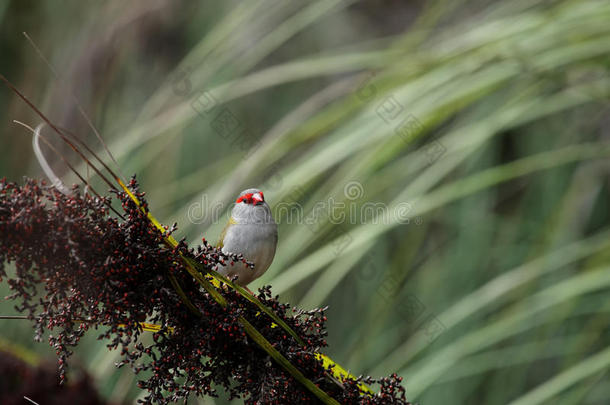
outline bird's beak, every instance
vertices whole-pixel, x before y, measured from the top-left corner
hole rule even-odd
[[[254,193],[252,197],[254,205],[257,205],[263,202],[264,200],[260,193]]]

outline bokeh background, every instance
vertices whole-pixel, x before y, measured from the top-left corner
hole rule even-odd
[[[328,306],[329,356],[356,374],[402,374],[409,399],[422,404],[606,404],[610,402],[610,209],[610,2],[602,0],[410,1],[389,0],[245,1],[34,2],[17,0],[0,2],[0,72],[18,86],[52,120],[76,133],[110,162],[81,109],[98,129],[126,177],[136,173],[155,215],[166,224],[179,223],[179,234],[195,245],[204,237],[214,242],[227,219],[226,211],[242,188],[262,187],[280,225],[280,240],[274,264],[251,288],[270,283],[283,300],[306,308]],[[35,126],[41,121],[6,87],[0,89],[0,175],[17,182],[24,176],[45,177],[32,150],[31,134],[12,120]],[[73,375],[88,373],[101,398],[112,403],[132,403],[140,394],[132,371],[113,367],[118,357],[91,334],[74,352]],[[14,355],[33,363],[55,360],[50,346],[34,342],[28,321],[0,321],[0,356]],[[67,185],[76,182],[59,158],[43,146],[50,165]],[[46,130],[53,144],[86,174],[87,168]],[[11,302],[0,302],[1,315],[15,315]],[[205,398],[199,404],[224,404],[226,400]],[[89,170],[91,184],[106,189]],[[37,45],[42,57],[23,35],[24,30]],[[7,285],[0,285],[0,296],[8,295]]]

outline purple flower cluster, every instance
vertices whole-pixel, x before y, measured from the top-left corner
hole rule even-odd
[[[48,340],[58,355],[61,380],[65,379],[66,363],[72,349],[89,329],[101,328],[99,338],[105,340],[110,349],[121,349],[122,359],[120,365],[128,365],[143,377],[138,384],[149,392],[144,402],[166,403],[191,396],[217,395],[216,388],[221,387],[233,398],[243,398],[246,404],[306,404],[319,403],[317,398],[288,372],[277,364],[246,332],[238,319],[245,319],[307,378],[341,404],[407,404],[400,378],[395,375],[377,380],[366,378],[337,381],[315,355],[325,345],[325,310],[300,311],[278,301],[267,286],[259,290],[257,297],[302,338],[304,346],[235,290],[222,288],[217,289],[227,302],[222,306],[207,292],[202,290],[185,268],[183,258],[187,257],[210,269],[225,260],[243,260],[239,257],[230,257],[205,242],[195,249],[189,249],[183,240],[174,248],[166,246],[164,237],[174,231],[175,226],[164,234],[153,227],[143,211],[123,192],[116,192],[116,198],[97,197],[81,193],[76,186],[68,196],[36,180],[26,180],[23,186],[2,180],[0,184],[0,281],[6,280],[14,292],[10,297],[17,302],[16,308],[34,322],[37,340],[48,330],[52,333]],[[142,321],[160,325],[160,329],[152,334],[152,339],[144,339]],[[361,381],[380,386],[376,394],[365,393],[358,387]],[[147,210],[144,198],[133,178],[128,186]],[[120,217],[110,215],[110,204],[121,202]],[[7,275],[6,262],[14,264],[15,272]]]

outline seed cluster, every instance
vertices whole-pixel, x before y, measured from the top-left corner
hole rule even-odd
[[[318,404],[317,399],[248,337],[238,319],[244,317],[281,353],[309,379],[342,404],[407,404],[400,377],[395,375],[377,380],[368,377],[337,383],[314,354],[326,345],[324,308],[311,311],[296,310],[272,296],[270,286],[260,289],[257,296],[295,331],[307,344],[301,345],[283,329],[274,325],[256,306],[231,289],[218,289],[228,303],[223,307],[197,285],[184,268],[181,256],[191,257],[210,269],[225,261],[245,261],[239,256],[228,256],[206,242],[191,250],[182,239],[174,249],[164,244],[164,234],[153,228],[143,212],[132,201],[126,193],[115,192],[116,198],[98,198],[82,192],[75,186],[68,196],[41,182],[27,179],[23,185],[0,180],[0,281],[5,278],[14,292],[9,298],[16,300],[16,308],[34,322],[36,339],[40,340],[46,329],[50,331],[49,343],[54,347],[59,359],[60,379],[65,379],[67,361],[72,349],[89,329],[103,328],[99,335],[111,349],[120,349],[123,358],[119,365],[128,365],[143,377],[138,384],[149,392],[145,403],[167,403],[191,396],[216,396],[220,386],[233,398],[242,398],[246,404]],[[169,275],[173,275],[186,296],[203,316],[197,316],[186,307]],[[160,325],[162,329],[146,337],[140,324],[144,321]],[[363,393],[357,386],[362,381],[379,386],[376,394]],[[133,178],[128,186],[147,209],[144,195]],[[114,201],[120,201],[123,213],[120,218],[110,215],[108,206]],[[5,262],[14,263],[15,274],[7,275]],[[176,231],[174,225],[166,234]]]

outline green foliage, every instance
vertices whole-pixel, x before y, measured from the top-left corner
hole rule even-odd
[[[125,174],[137,173],[155,214],[164,224],[178,223],[180,233],[194,242],[203,236],[214,241],[228,219],[224,213],[214,222],[209,215],[218,201],[228,208],[237,192],[247,187],[262,187],[280,225],[278,253],[268,273],[249,288],[268,283],[285,300],[308,307],[328,304],[330,356],[356,374],[386,375],[394,371],[405,377],[408,399],[421,403],[537,404],[542,403],[603,404],[610,398],[608,314],[610,309],[608,185],[610,70],[610,2],[525,0],[461,2],[431,1],[418,6],[397,2],[318,1],[305,3],[262,0],[249,2],[208,2],[183,8],[169,3],[95,6],[73,1],[61,9],[52,3],[0,6],[0,20],[4,31],[28,11],[36,23],[25,28],[59,72],[62,83],[55,80],[28,44],[12,31],[1,46],[19,57],[0,61],[1,70],[52,118],[98,145],[74,106],[73,91],[105,138]],[[1,174],[14,179],[38,171],[27,137],[9,121],[32,119],[7,90],[0,93],[3,116]],[[90,339],[76,354],[88,365],[104,395],[118,400],[137,396],[130,373],[111,368],[117,356]],[[29,325],[3,321],[3,337],[25,342],[31,334]],[[374,219],[365,215],[367,202],[387,208]],[[287,216],[282,207],[297,208],[310,223]],[[334,213],[326,209],[331,198],[337,208]],[[11,307],[2,303],[2,313],[10,315]]]

